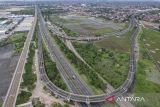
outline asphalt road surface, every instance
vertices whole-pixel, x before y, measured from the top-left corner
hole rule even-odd
[[[17,65],[16,69],[14,74],[9,88],[4,102],[3,105],[3,107],[15,107],[15,105],[17,97],[18,92],[20,85],[21,80],[24,69],[25,63],[26,63],[26,59],[28,54],[29,48],[32,38],[32,37],[34,33],[35,28],[37,20],[37,12],[35,12],[35,19],[31,29],[28,34],[27,37],[26,41],[25,41],[23,49]]]
[[[133,22],[133,24],[136,28],[135,32],[132,34],[131,43],[131,51],[130,62],[130,66],[129,70],[128,77],[124,83],[117,89],[111,93],[110,94],[94,95],[79,95],[74,93],[70,93],[60,89],[57,87],[52,83],[49,80],[45,73],[44,67],[40,67],[40,71],[43,71],[42,79],[46,84],[46,85],[53,93],[62,97],[65,99],[72,100],[78,102],[84,102],[88,103],[93,102],[102,102],[106,100],[106,98],[113,96],[115,97],[120,96],[125,93],[129,89],[133,82],[135,76],[136,68],[136,56],[135,58],[136,52],[136,48],[135,44],[136,38],[138,34],[139,30],[139,24],[135,17],[133,16],[132,15],[131,19]],[[63,67],[59,67],[57,68],[61,70],[59,71],[63,71],[65,65],[66,66],[68,66],[66,62],[64,60],[62,56],[59,54],[58,50],[57,50],[55,45],[50,45],[54,43],[53,42],[51,43],[50,39],[47,35],[49,34],[44,34],[45,41],[47,45],[46,45],[48,49],[50,52],[51,56],[57,57],[54,60],[57,58],[58,59],[54,62],[60,62],[62,63],[58,64],[59,65],[63,66]],[[44,22],[42,20],[40,24],[44,26]],[[40,29],[42,30],[46,29],[45,27],[43,28]],[[64,72],[63,76],[66,75]],[[52,54],[52,50],[53,52],[55,54]],[[65,62],[61,62],[62,61],[64,61]],[[66,82],[69,83],[71,82]],[[40,27],[42,27],[41,25]],[[44,32],[46,32],[45,30]],[[41,63],[40,65],[42,65]],[[70,87],[72,87],[71,85]],[[76,90],[75,91],[76,93]]]
[[[59,68],[59,71],[62,77],[66,83],[67,85],[73,93],[86,95],[90,95],[92,94],[90,90],[88,88],[86,84],[82,81],[81,81],[73,69],[70,64],[63,56],[63,55],[56,46],[54,42],[54,45],[53,42],[52,42],[46,29],[45,23],[43,17],[42,18],[41,13],[39,13],[40,17],[39,15],[40,22],[39,26],[41,34],[42,35],[44,35],[44,40],[49,51],[51,57],[54,62],[55,60],[58,70]],[[91,106],[98,107],[101,105],[96,103],[97,104],[95,104]],[[80,103],[83,107],[86,106],[88,106],[84,103]],[[74,79],[73,77],[74,75]]]
[[[57,36],[62,38],[65,39],[75,41],[73,40],[80,41],[85,41],[89,42],[87,41],[91,42],[103,40],[109,37],[110,36],[117,35],[118,36],[123,35],[128,32],[132,29],[133,29],[133,25],[134,21],[132,17],[130,20],[130,22],[128,28],[125,29],[121,31],[117,32],[110,33],[99,37],[85,36],[78,36],[74,37],[68,36],[64,33],[65,32],[61,30],[61,28],[53,24],[52,25],[48,23],[47,24],[48,27],[51,32]]]

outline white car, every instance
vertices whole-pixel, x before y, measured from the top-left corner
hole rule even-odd
[[[77,77],[74,75],[71,77],[74,79]]]

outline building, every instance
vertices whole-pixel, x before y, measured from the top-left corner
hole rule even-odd
[[[28,17],[24,18],[24,19],[17,27],[14,31],[17,32],[28,32],[30,29],[34,20],[34,17]]]

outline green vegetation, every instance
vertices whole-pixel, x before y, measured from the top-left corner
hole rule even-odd
[[[160,94],[158,93],[136,93],[136,96],[139,96],[144,98],[145,100],[145,102],[141,101],[143,102],[133,102],[133,104],[137,107],[159,107],[160,103]]]
[[[66,85],[62,79],[58,71],[55,63],[53,62],[52,61],[49,55],[49,54],[43,44],[43,50],[44,62],[45,68],[47,75],[51,82],[53,82],[55,85],[64,90],[67,90],[67,86]]]
[[[5,40],[0,41],[0,47],[2,47],[8,45],[6,38]]]
[[[33,102],[33,107],[45,107],[45,104],[41,103],[41,101],[36,101],[38,102]]]
[[[35,27],[34,35],[32,41],[34,44],[35,48],[38,48],[38,24],[36,24],[36,29]]]
[[[132,29],[134,30],[130,31],[127,33],[123,35],[119,36],[112,36],[108,38],[105,40],[95,43],[97,47],[98,46],[99,48],[103,48],[110,49],[122,52],[129,52],[130,50],[130,39],[131,35],[134,31],[136,29]]]
[[[61,27],[65,33],[69,36],[77,36],[77,33],[76,33],[69,29],[63,26],[61,26]]]
[[[143,58],[139,60],[138,65],[137,72],[138,72],[136,76],[136,79],[134,91],[138,93],[141,92],[141,93],[145,93],[158,92],[156,93],[160,92],[160,85],[153,82],[149,80],[147,80],[147,78],[146,71],[148,70],[153,70],[152,68],[154,65],[151,60],[145,57],[143,57]],[[145,54],[147,53],[143,53],[143,55]],[[151,72],[153,71],[149,71]]]
[[[27,33],[17,33],[13,34],[7,41],[6,44],[14,44],[15,45],[15,49],[13,50],[15,50],[15,54],[17,54],[21,53],[22,49],[24,45],[24,41],[25,43]]]
[[[0,22],[1,21],[7,20],[7,18],[0,18]]]
[[[139,41],[140,43],[140,55],[138,65],[137,76],[136,83],[135,92],[159,92],[160,90],[160,85],[154,83],[148,80],[146,80],[147,74],[146,76],[146,71],[150,70],[149,71],[151,72],[157,68],[153,67],[155,66],[151,58],[148,53],[149,52],[145,50],[145,46],[146,47],[144,43],[144,38],[147,34],[147,39],[146,37],[145,42],[148,38],[152,30],[147,29],[143,29],[143,33],[141,33],[141,36]],[[157,42],[154,44],[158,44],[156,43],[160,41],[158,41],[155,36],[155,33],[152,33],[152,37],[153,35],[152,39],[149,39],[154,41]],[[157,48],[156,47],[155,45],[155,47],[151,46],[153,47],[149,49]],[[142,87],[146,87],[147,88],[142,88]],[[157,37],[159,36],[158,34]],[[149,43],[151,43],[150,41]],[[152,69],[153,68],[155,69]],[[139,79],[141,80],[138,80]]]
[[[34,8],[28,8],[30,9],[26,9],[18,11],[11,11],[11,14],[22,15],[34,15],[35,13],[35,12]]]
[[[152,30],[148,29],[143,29],[143,32],[140,33],[139,43],[140,49],[140,53],[139,58],[137,71],[136,76],[134,91],[136,96],[142,96],[144,97],[146,101],[144,102],[136,103],[136,107],[159,107],[160,103],[160,99],[159,95],[160,91],[160,86],[159,82],[154,81],[157,80],[155,79],[159,80],[160,74],[158,71],[158,70],[153,62],[154,62],[153,60],[148,53],[148,51],[146,51],[146,49],[145,43],[152,44],[150,43],[155,42],[155,45],[153,45],[153,44],[146,48],[152,49],[158,48],[158,43],[159,41],[157,40],[160,35],[156,32]],[[152,74],[155,76],[150,76]]]
[[[35,73],[34,72],[33,66],[34,68],[33,64],[34,66],[34,61],[35,51],[37,44],[36,46],[37,42],[37,27],[36,27],[32,40],[30,45],[29,50],[27,61],[27,63],[25,65],[25,73],[23,74],[23,78],[22,87],[26,87],[29,91],[32,91],[34,89],[35,85],[34,83],[36,82],[37,78]]]
[[[63,107],[61,104],[57,103],[56,103],[51,106],[53,107]]]
[[[59,46],[62,52],[64,52],[64,53],[66,56],[75,67],[76,68],[77,68],[80,75],[84,75],[88,78],[87,79],[91,85],[98,89],[104,90],[104,86],[105,86],[102,80],[97,76],[96,72],[95,72],[91,69],[79,59],[73,54],[75,53],[71,53],[73,52],[69,50],[65,45],[58,37],[54,37],[54,38],[56,42]]]
[[[19,94],[17,98],[17,103],[15,104],[19,105],[17,104],[22,104],[28,101],[31,95],[32,95],[31,92],[34,88],[35,87],[35,83],[37,79],[36,74],[34,74],[34,72],[32,68],[33,66],[33,58],[35,54],[35,48],[33,44],[34,43],[31,43],[29,52],[26,65],[25,66],[25,73],[23,75],[23,81],[21,85],[22,88],[27,88],[27,91],[23,91]]]
[[[24,41],[25,43],[27,33],[14,33],[13,35],[6,39],[0,42],[0,47],[1,47],[5,46],[9,44],[12,44],[16,47],[14,48],[15,54],[20,54],[24,45]]]
[[[49,16],[49,20],[53,23],[60,27],[68,36],[77,36],[77,33],[71,30],[59,23],[56,23],[58,22],[54,20],[59,20],[57,21],[62,23],[66,21],[65,20],[61,18],[57,17],[59,16],[54,16],[54,18],[51,18],[51,16]]]
[[[115,88],[119,87],[124,81],[126,79],[128,71],[129,63],[129,54],[127,53],[117,51],[109,50],[111,49],[106,49],[102,48],[102,49],[97,47],[93,44],[82,44],[75,42],[74,45],[75,48],[78,52],[84,59],[96,72],[98,74],[105,80],[108,82]]]
[[[17,98],[16,105],[22,104],[27,102],[31,96],[32,95],[31,92],[21,91],[21,92],[18,96]]]
[[[152,30],[153,29],[147,29],[143,28],[143,32],[141,37],[141,41],[143,44],[144,48],[146,48],[148,52],[151,56],[151,58],[152,56],[155,64],[156,62],[158,66],[159,65],[160,68],[160,56],[159,58],[160,54],[160,46],[159,48],[160,40],[159,42],[160,38],[160,32]]]
[[[70,107],[68,103],[63,104],[65,105],[58,104],[60,103],[56,103],[51,106],[53,107]]]
[[[57,15],[51,15],[48,17],[49,21],[51,21],[53,23],[62,25],[67,22],[69,21],[66,20],[61,18]]]
[[[89,31],[90,33],[95,35],[98,36],[105,35],[103,34],[114,32],[112,31],[116,31],[114,29],[110,27],[100,28],[96,27],[96,26],[84,24],[80,24],[81,27]]]
[[[102,29],[98,29],[93,31],[96,36],[99,35],[100,36],[105,34],[108,33],[114,32],[115,30],[111,28],[100,28]]]
[[[54,7],[50,8],[46,7],[48,8],[43,9],[45,8],[42,8],[42,14],[47,15],[47,16],[50,15],[54,14],[58,15],[59,14],[63,14],[67,12],[68,11],[63,9],[57,8],[52,8]]]
[[[34,72],[33,65],[34,65],[33,61],[34,63],[35,49],[36,49],[38,44],[38,42],[37,38],[38,40],[37,35],[37,28],[39,27],[36,27],[35,30],[31,43],[29,49],[29,51],[26,65],[25,66],[25,73],[23,75],[23,80],[24,80],[22,84],[22,86],[27,87],[28,90],[32,91],[34,89],[35,85],[34,83],[36,82],[37,78],[35,73]]]
[[[23,75],[23,79],[22,86],[27,87],[28,90],[32,91],[34,89],[35,85],[34,83],[35,83],[37,79],[36,75],[33,70],[33,61],[35,53],[35,47],[33,43],[32,42],[29,49],[29,53],[28,56],[30,57],[27,58],[27,62],[25,66],[25,73]]]
[[[91,20],[93,20],[96,22],[91,21],[90,17],[91,18],[93,17],[78,16],[72,17],[65,15],[64,14],[64,19],[62,14],[62,17],[57,15],[50,15],[49,17],[49,21],[50,21],[58,26],[59,26],[64,30],[62,27],[62,26],[67,28],[68,29],[69,29],[74,33],[74,32],[81,35],[88,35],[99,36],[104,35],[104,34],[113,32],[117,30],[121,30],[126,28],[128,27],[128,23],[115,23],[110,21],[112,23],[110,23],[111,25],[108,24],[109,21],[105,21],[103,20],[105,19],[96,18]],[[116,26],[117,24],[117,28],[115,29],[114,30],[113,25]],[[72,36],[71,34],[68,34],[68,36]],[[72,35],[74,36],[76,35]],[[100,26],[101,25],[103,26]],[[119,27],[121,28],[118,28]]]
[[[8,21],[4,24],[8,25],[12,23],[12,20]]]
[[[66,103],[62,106],[65,107],[69,107],[69,105],[70,104]]]
[[[51,8],[46,7],[44,10],[42,7],[42,14],[45,20],[46,21],[51,19],[50,16],[53,15],[58,16],[56,15],[64,14],[68,11],[67,10],[54,8],[53,10],[53,7]],[[52,22],[56,22],[58,21],[54,21]],[[58,17],[57,16],[57,18],[58,18]]]
[[[27,61],[27,63],[25,65],[25,73],[23,75],[23,82],[21,84],[21,88],[25,89],[23,92],[22,90],[20,94],[18,94],[18,95],[16,103],[17,105],[20,104],[26,103],[30,98],[32,94],[31,91],[34,89],[36,80],[37,80],[36,74],[34,72],[33,65],[34,65],[33,61],[35,53],[35,49],[36,47],[35,42],[37,42],[37,30],[35,30],[32,40],[30,45],[29,50]]]
[[[128,28],[129,24],[128,22],[123,22],[125,23],[116,23],[119,24],[122,28],[126,29],[124,28]]]

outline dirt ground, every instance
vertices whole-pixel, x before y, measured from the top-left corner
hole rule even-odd
[[[159,24],[158,23],[154,23],[143,21],[140,22],[145,26],[143,27],[155,28],[155,29],[159,29],[158,26],[159,28]]]
[[[48,107],[49,107],[54,103],[61,103],[59,104],[64,105],[65,104],[62,99],[58,99],[54,97],[49,93],[43,89],[44,85],[40,79],[40,77],[38,67],[38,62],[37,55],[36,53],[34,61],[35,63],[36,71],[35,72],[37,75],[37,79],[36,88],[33,90],[31,99],[35,98],[39,98],[42,103],[43,103]],[[70,107],[74,107],[76,106],[70,105]],[[37,51],[36,52],[37,54]]]

